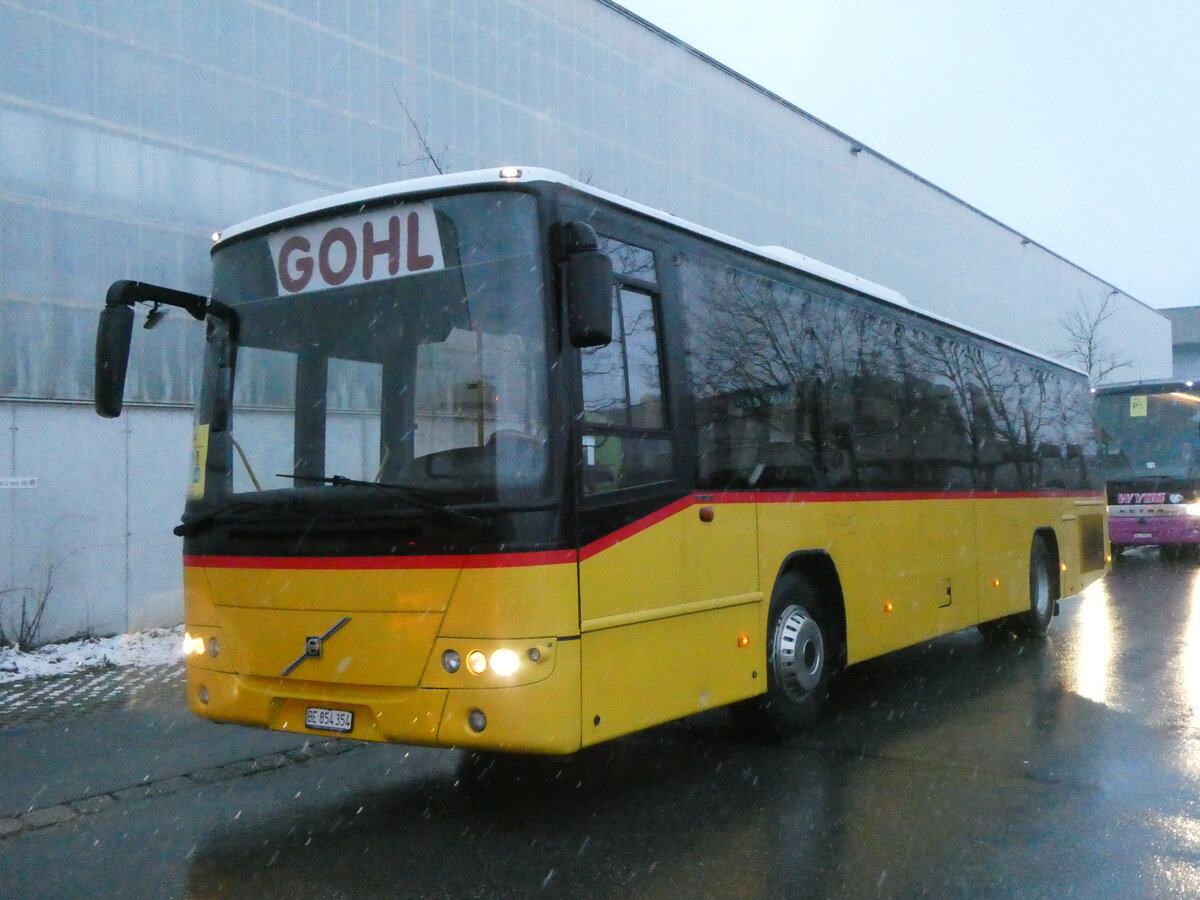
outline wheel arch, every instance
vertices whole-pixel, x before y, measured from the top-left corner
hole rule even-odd
[[[845,602],[840,580],[836,565],[827,551],[818,549],[794,551],[786,556],[779,568],[772,589],[772,597],[784,577],[795,574],[809,579],[818,590],[818,595],[827,608],[837,640],[837,652],[833,660],[836,669],[845,667],[847,656],[847,634]]]

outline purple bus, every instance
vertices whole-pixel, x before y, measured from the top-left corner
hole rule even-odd
[[[1170,381],[1124,383],[1096,389],[1098,423],[1101,431],[1109,517],[1109,533],[1114,557],[1126,548],[1142,545],[1158,545],[1166,557],[1200,545],[1200,390],[1190,381]]]

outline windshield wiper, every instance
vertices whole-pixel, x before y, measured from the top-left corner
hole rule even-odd
[[[281,506],[281,501],[236,501],[228,503],[190,518],[185,516],[180,524],[172,530],[175,535],[186,538],[196,536],[209,528],[220,518],[232,515],[236,516],[251,511]]]
[[[410,505],[428,512],[446,522],[468,527],[478,531],[493,531],[492,527],[483,520],[470,514],[448,508],[445,504],[422,497],[413,487],[401,484],[354,479],[339,475],[329,476],[311,476],[276,473],[276,477],[300,481],[326,483],[335,486],[347,486],[372,488],[387,496],[400,498]]]

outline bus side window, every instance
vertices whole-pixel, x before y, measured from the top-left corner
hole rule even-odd
[[[670,479],[673,466],[671,442],[666,427],[658,333],[654,294],[618,284],[613,293],[613,340],[608,346],[582,350],[583,420],[585,424],[583,446],[584,493],[591,494]]]

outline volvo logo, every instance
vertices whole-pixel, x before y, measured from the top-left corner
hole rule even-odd
[[[304,651],[281,673],[283,677],[288,676],[307,659],[322,657],[324,643],[351,620],[347,615],[330,628],[325,634],[318,636],[310,636],[306,638]]]

